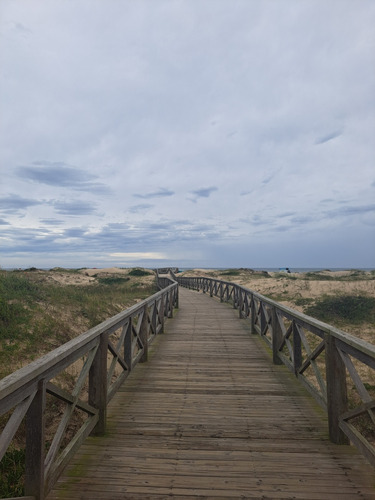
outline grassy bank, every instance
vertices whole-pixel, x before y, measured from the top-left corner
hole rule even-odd
[[[148,271],[137,269],[122,270],[122,274],[100,273],[88,276],[85,270],[72,270],[56,269],[49,271],[31,269],[23,271],[0,271],[0,378],[55,348],[135,303],[136,301],[144,299],[156,291],[154,275]]]

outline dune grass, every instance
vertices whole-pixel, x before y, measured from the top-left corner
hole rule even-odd
[[[0,271],[0,378],[11,372],[35,358],[55,348],[135,303],[138,299],[144,299],[156,291],[156,283],[145,282],[137,275],[95,277],[93,282],[81,285],[59,283],[52,278],[54,273],[73,273],[78,271],[67,271],[59,269],[52,272],[31,269],[26,271]]]

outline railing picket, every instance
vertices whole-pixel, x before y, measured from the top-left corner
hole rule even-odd
[[[45,491],[45,474],[44,467],[45,445],[45,419],[46,391],[46,382],[43,380],[38,383],[38,389],[33,399],[26,415],[26,446],[25,469],[25,495],[32,496],[39,500],[43,500]]]
[[[273,363],[277,365],[282,364],[282,362],[279,356],[279,350],[282,343],[283,337],[283,332],[281,328],[279,318],[275,305],[272,309],[272,343],[273,359]]]
[[[326,368],[327,390],[327,403],[328,419],[330,440],[337,444],[348,444],[348,439],[346,435],[340,427],[340,415],[347,411],[348,401],[346,379],[346,372],[345,365],[340,355],[336,345],[336,339],[331,335],[327,335],[326,340]]]
[[[301,340],[298,329],[294,320],[293,321],[292,325],[293,339],[293,364],[294,374],[297,376],[300,369],[302,365],[302,345]]]
[[[148,338],[149,326],[147,305],[145,305],[143,309],[143,312],[141,321],[141,325],[139,334],[141,341],[143,345],[143,353],[140,359],[141,364],[142,363],[147,362],[148,358],[148,341],[147,343]]]
[[[89,404],[98,410],[98,421],[93,432],[94,435],[104,435],[106,428],[107,389],[108,391],[107,378],[107,360],[108,340],[109,334],[107,333],[100,337],[99,345],[93,362],[90,369],[89,376]]]

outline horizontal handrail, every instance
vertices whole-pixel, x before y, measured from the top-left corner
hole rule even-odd
[[[169,277],[157,276],[157,285],[161,290],[151,296],[114,316],[6,377],[0,381],[0,415],[11,413],[0,436],[0,460],[2,459],[21,424],[25,420],[26,430],[25,495],[40,500],[46,496],[57,480],[63,469],[87,436],[91,433],[99,435],[105,433],[107,405],[120,386],[126,379],[137,363],[147,361],[149,346],[158,334],[164,332],[164,318],[172,317],[174,308],[178,306],[178,284]],[[45,453],[46,416],[45,411],[47,396],[65,408],[60,416],[60,422],[49,444],[48,453]],[[67,387],[60,380],[66,369],[78,364],[77,373],[74,383]],[[80,414],[80,426],[72,437],[67,437],[67,430],[77,409]]]
[[[277,364],[284,363],[327,412],[330,438],[334,443],[345,444],[352,441],[370,462],[375,465],[375,448],[373,443],[375,434],[375,400],[370,388],[363,380],[358,366],[364,365],[369,369],[375,369],[375,346],[328,324],[311,317],[235,283],[206,277],[176,277],[179,285],[218,297],[223,301],[232,303],[234,308],[239,309],[239,318],[250,319],[251,333],[260,335],[273,350],[273,362]],[[355,386],[356,401],[349,401],[348,393]]]

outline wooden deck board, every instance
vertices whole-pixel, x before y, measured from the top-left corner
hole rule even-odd
[[[285,367],[272,365],[271,356],[259,338],[250,334],[248,322],[237,319],[237,312],[228,306],[197,292],[180,289],[180,309],[174,319],[167,322],[165,335],[159,336],[152,346],[148,363],[138,365],[109,406],[108,434],[102,438],[89,438],[76,456],[49,496],[49,500],[66,499],[86,499],[95,500],[176,498],[180,500],[197,498],[218,499],[232,498],[255,499],[375,499],[374,471],[352,447],[334,445],[329,442],[325,415]]]

